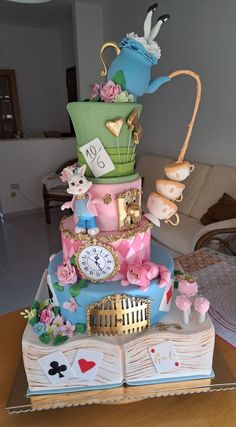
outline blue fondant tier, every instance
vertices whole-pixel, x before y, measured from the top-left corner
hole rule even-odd
[[[69,301],[72,296],[71,293],[71,289],[73,285],[69,285],[62,287],[58,290],[57,281],[58,283],[55,273],[59,265],[63,263],[62,251],[60,252],[52,258],[49,264],[48,271],[48,284],[52,292],[56,304],[60,306],[62,316],[63,316],[73,324],[80,323],[86,324],[86,313],[87,305],[94,304],[107,296],[118,294],[129,295],[127,296],[142,298],[147,298],[151,300],[150,309],[150,315],[151,325],[157,322],[165,316],[169,311],[171,303],[173,286],[173,279],[166,288],[160,288],[158,285],[159,279],[153,279],[145,292],[135,285],[130,285],[126,287],[121,286],[120,281],[100,283],[96,284],[86,281],[87,287],[80,289],[79,295],[75,297],[75,299],[78,305],[75,311],[73,312],[63,307],[63,304]],[[170,270],[173,276],[174,267],[173,260],[169,253],[159,245],[153,245],[151,249],[151,258],[153,262],[164,265]]]

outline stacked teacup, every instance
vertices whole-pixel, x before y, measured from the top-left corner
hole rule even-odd
[[[168,179],[156,179],[156,188],[157,192],[150,193],[147,203],[148,212],[145,216],[156,225],[160,227],[160,220],[164,220],[165,223],[169,223],[174,226],[179,225],[179,216],[177,212],[178,208],[175,202],[181,202],[183,199],[183,191],[186,186],[182,183],[190,174],[194,170],[194,166],[187,161],[178,161],[167,165],[164,169],[165,173]]]

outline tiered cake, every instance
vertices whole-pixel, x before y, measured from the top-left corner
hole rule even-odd
[[[62,219],[60,226],[62,242],[62,251],[51,257],[34,302],[29,310],[24,313],[29,320],[23,338],[23,356],[30,394],[51,393],[120,386],[124,382],[131,385],[211,377],[214,342],[214,329],[208,316],[202,314],[207,303],[204,298],[195,299],[195,313],[189,321],[190,307],[197,292],[196,282],[183,276],[180,283],[185,282],[185,289],[176,299],[177,308],[172,304],[174,267],[172,257],[162,248],[156,245],[151,248],[151,223],[141,212],[142,181],[134,168],[137,146],[143,134],[139,119],[142,106],[133,101],[145,92],[153,92],[163,83],[169,81],[168,76],[149,83],[151,65],[157,62],[160,52],[154,38],[162,23],[168,19],[167,15],[159,18],[151,38],[151,19],[156,7],[154,4],[148,11],[144,26],[144,39],[132,33],[123,39],[119,47],[113,43],[118,55],[108,71],[109,82],[94,85],[91,101],[70,103],[68,109],[76,132],[77,142],[78,164],[66,166],[61,175],[61,180],[67,183],[71,200],[63,205],[62,209],[72,209],[73,215]],[[143,67],[137,67],[140,60]]]

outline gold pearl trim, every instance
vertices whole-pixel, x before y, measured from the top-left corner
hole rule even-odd
[[[130,239],[134,237],[137,233],[143,233],[152,228],[153,224],[147,220],[146,220],[144,224],[134,229],[121,232],[117,231],[111,232],[111,234],[109,235],[100,235],[100,232],[96,237],[100,242],[109,243],[115,242],[121,239]],[[62,232],[63,236],[69,239],[77,240],[82,241],[90,241],[95,237],[92,237],[87,234],[80,234],[72,233],[69,229],[65,228],[63,222],[66,218],[65,216],[61,221],[60,223],[59,230]]]

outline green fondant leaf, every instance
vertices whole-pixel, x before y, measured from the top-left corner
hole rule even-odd
[[[75,267],[76,267],[75,256],[73,255],[70,259],[70,264]]]
[[[62,344],[70,338],[67,336],[57,335],[53,343],[54,347],[55,346]]]
[[[55,289],[56,289],[60,292],[63,292],[64,291],[64,287],[58,284],[59,283],[54,283],[54,285],[53,285]]]
[[[33,318],[29,320],[29,324],[32,326],[34,326],[39,320],[39,318],[37,317],[33,317]]]
[[[49,333],[45,333],[41,335],[40,334],[39,339],[42,343],[47,344],[50,342],[50,335]]]
[[[75,331],[79,333],[85,333],[85,325],[81,323],[78,323],[75,325],[76,327]]]
[[[113,77],[113,80],[115,83],[120,85],[122,90],[126,89],[125,88],[125,83],[126,83],[124,74],[122,70],[118,70]]]
[[[52,308],[52,310],[56,317],[58,315],[60,311],[60,307],[58,306],[56,306]]]
[[[72,297],[76,297],[79,296],[81,289],[87,287],[87,284],[85,280],[81,280],[74,286],[70,287],[70,293]]]
[[[38,310],[40,307],[40,303],[36,300],[34,301],[33,302],[31,306],[32,311],[34,309]]]

